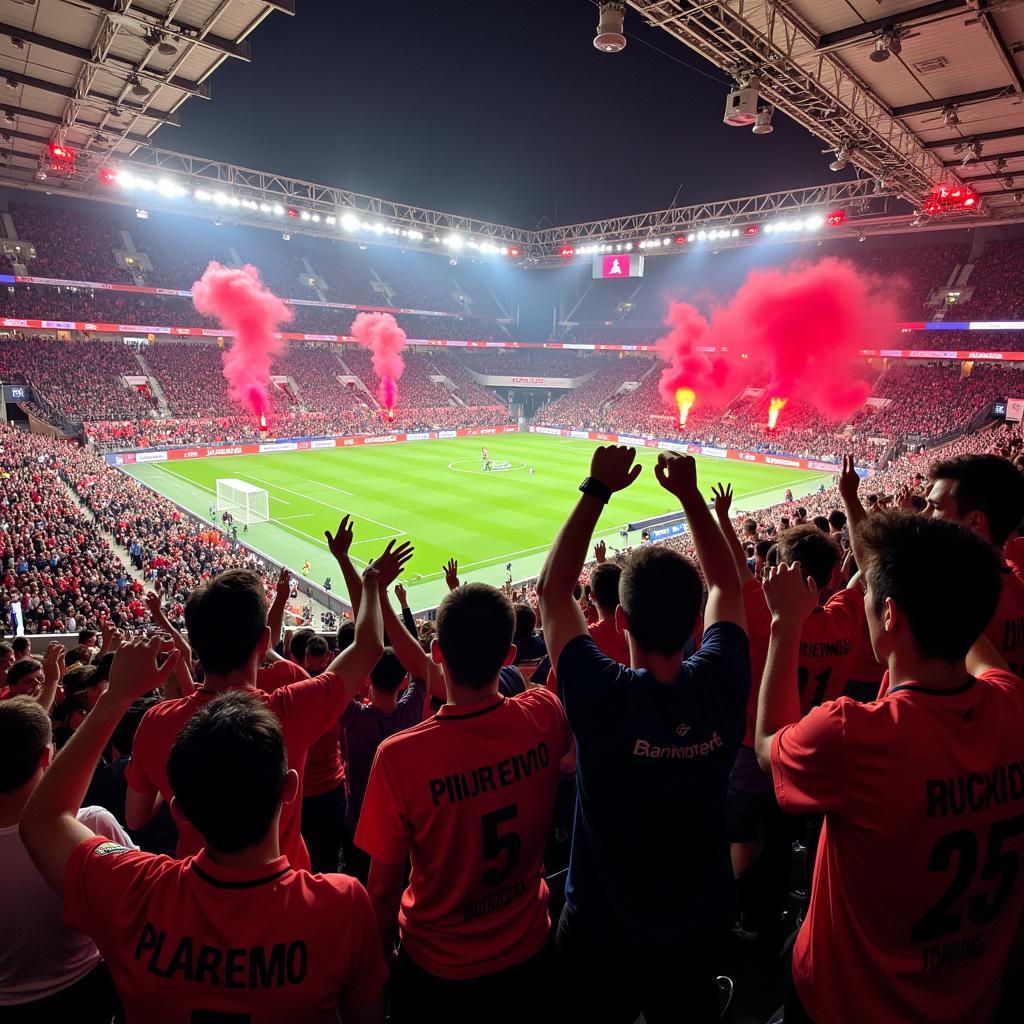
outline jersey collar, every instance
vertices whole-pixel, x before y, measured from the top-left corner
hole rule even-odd
[[[438,711],[435,717],[439,720],[455,721],[475,718],[493,711],[502,706],[506,699],[501,693],[496,694],[490,694],[478,701],[466,704],[444,704]]]
[[[203,850],[191,859],[189,869],[207,884],[224,889],[244,889],[258,887],[275,881],[292,871],[287,857],[282,855],[272,862],[245,868],[232,868],[217,863]]]

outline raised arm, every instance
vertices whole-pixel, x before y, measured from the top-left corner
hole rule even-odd
[[[839,481],[839,489],[846,515],[852,553],[859,569],[864,567],[857,537],[859,525],[866,519],[868,514],[859,500],[858,494],[861,478],[856,471],[853,455],[848,455],[843,457],[842,470]]]
[[[26,848],[40,872],[57,892],[62,893],[67,862],[75,848],[94,834],[76,818],[94,772],[113,731],[136,697],[162,685],[177,664],[181,654],[167,641],[154,635],[148,639],[131,641],[118,651],[113,661],[108,688],[45,773],[23,812],[20,823],[21,836]],[[161,650],[170,650],[163,666],[157,668],[156,659]]]
[[[705,626],[721,621],[733,622],[745,629],[746,623],[741,580],[730,546],[714,521],[697,485],[695,460],[691,456],[674,453],[661,453],[654,471],[660,485],[679,500],[685,512],[699,562],[703,571],[709,595],[705,613]]]
[[[731,484],[724,485],[720,482],[712,488],[715,513],[723,536],[728,544],[741,579],[751,574],[745,552],[732,523],[729,513],[732,505],[733,495]]]
[[[353,523],[350,516],[346,515],[339,524],[336,534],[332,535],[329,531],[324,531],[329,550],[339,566],[348,592],[349,600],[354,616],[357,616],[362,595],[362,581],[350,557],[350,550],[353,540]]]
[[[768,652],[759,693],[755,735],[755,752],[759,764],[764,771],[770,771],[770,750],[774,735],[784,727],[798,721],[801,716],[798,681],[799,642],[804,623],[817,605],[817,586],[812,579],[803,580],[799,563],[788,565],[784,564],[772,569],[764,584],[764,594],[772,615]]]
[[[287,567],[282,567],[276,583],[274,599],[268,611],[267,622],[270,633],[269,647],[274,650],[280,642],[290,588],[290,574]]]
[[[439,668],[424,651],[419,642],[409,631],[403,621],[396,615],[386,590],[381,589],[379,597],[382,614],[384,631],[397,658],[408,673],[414,678],[422,680],[431,693],[443,698],[445,694],[443,675]]]
[[[44,679],[42,688],[37,701],[48,714],[51,710],[55,700],[57,689],[63,677],[65,669],[65,656],[66,652],[64,646],[57,642],[51,642],[48,646],[42,662]]]
[[[361,601],[356,615],[354,642],[331,662],[328,671],[341,676],[351,700],[377,663],[384,651],[383,624],[380,596],[395,580],[406,562],[412,557],[413,548],[407,541],[396,548],[392,539],[381,556],[366,567],[361,578],[361,589],[365,600]]]
[[[636,449],[619,446],[597,447],[592,457],[590,475],[580,488],[583,493],[559,533],[541,571],[537,586],[545,639],[552,666],[557,670],[559,655],[570,640],[588,631],[581,607],[572,596],[589,551],[593,533],[602,511],[613,493],[627,487],[635,481],[643,469],[639,463],[634,464]]]

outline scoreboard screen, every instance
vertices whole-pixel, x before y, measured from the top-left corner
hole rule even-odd
[[[610,254],[606,253],[593,255],[593,279],[639,278],[643,276],[644,268],[644,255],[633,253],[620,253]]]

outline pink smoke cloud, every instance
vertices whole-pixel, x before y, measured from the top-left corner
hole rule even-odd
[[[283,350],[284,342],[275,332],[279,325],[292,319],[292,310],[261,283],[258,269],[248,264],[240,268],[227,268],[212,260],[192,289],[193,304],[199,313],[213,317],[227,330],[235,332],[233,343],[222,352],[224,375],[229,384],[231,396],[252,410],[257,416],[266,415],[270,410],[269,381],[272,359]]]
[[[656,342],[657,351],[669,365],[662,371],[659,381],[659,392],[666,403],[672,408],[676,408],[676,391],[682,387],[695,391],[698,402],[719,396],[729,379],[730,370],[725,358],[699,350],[710,345],[709,324],[696,308],[688,303],[671,301],[665,321],[670,331]]]
[[[862,405],[869,392],[869,385],[852,373],[861,348],[886,348],[896,336],[900,310],[883,281],[860,272],[848,262],[829,257],[813,264],[751,271],[729,304],[713,312],[709,335],[714,345],[747,354],[752,364],[770,370],[770,395],[800,398],[834,421],[846,417]]]
[[[670,330],[656,345],[667,366],[661,373],[658,390],[668,406],[674,410],[676,388],[691,387],[698,401],[719,399],[754,373],[768,371],[770,396],[799,397],[831,420],[845,418],[862,405],[870,387],[852,372],[861,348],[888,348],[897,335],[900,315],[891,284],[862,273],[845,261],[829,257],[817,263],[752,271],[731,299],[713,310],[709,321],[687,303],[670,302],[666,323]],[[716,354],[699,351],[700,347],[719,349]]]
[[[374,371],[379,379],[378,397],[386,410],[393,411],[398,401],[398,390],[397,383],[404,371],[405,364],[401,352],[406,343],[407,335],[398,325],[393,315],[388,313],[360,312],[352,324],[352,334],[357,342],[369,348]]]

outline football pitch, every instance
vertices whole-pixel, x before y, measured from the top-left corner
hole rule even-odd
[[[334,531],[342,515],[351,514],[356,522],[352,558],[361,567],[395,537],[413,542],[416,551],[403,576],[414,611],[436,606],[446,591],[442,566],[451,556],[459,560],[459,578],[501,585],[511,575],[516,581],[536,575],[556,533],[577,498],[579,483],[588,475],[590,454],[599,443],[531,434],[509,434],[492,436],[131,465],[122,468],[148,486],[209,521],[218,478],[237,478],[268,490],[271,520],[238,535],[242,541],[298,573],[307,559],[311,566],[310,580],[321,585],[330,576],[335,591],[345,598],[341,576],[325,545],[324,530]],[[817,489],[830,475],[787,468],[697,457],[699,483],[710,501],[710,486],[717,481],[733,484],[734,512],[757,509],[782,500],[788,487],[799,497]],[[612,550],[622,547],[619,531],[626,524],[679,509],[672,498],[658,486],[652,471],[657,449],[637,449],[646,470],[630,489],[615,495],[599,521],[598,532]],[[508,462],[509,468],[483,472],[481,446],[486,445],[495,465]]]

